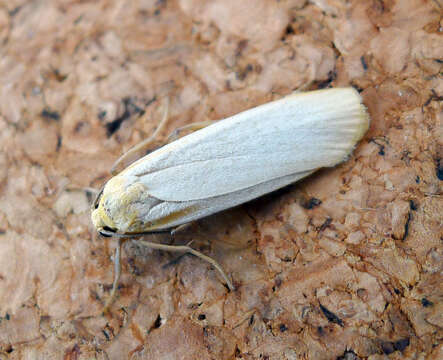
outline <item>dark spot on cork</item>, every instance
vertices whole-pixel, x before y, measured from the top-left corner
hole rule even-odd
[[[329,87],[332,82],[336,79],[337,75],[336,71],[335,70],[328,72],[328,78],[324,80],[317,83],[317,88],[319,89],[323,89]]]
[[[321,226],[320,225],[319,231],[323,231],[327,228],[329,227],[332,222],[332,218],[330,218],[328,217]]]
[[[288,327],[284,324],[280,324],[279,327],[280,332],[284,332],[288,330]]]
[[[394,348],[399,351],[403,351],[405,348],[409,346],[410,342],[409,338],[405,338],[394,342]]]
[[[412,221],[412,216],[410,212],[409,211],[407,218],[404,228],[405,228],[404,233],[402,240],[404,240],[407,238],[409,231],[409,227],[411,219]]]
[[[381,341],[380,345],[383,352],[383,353],[388,355],[394,352],[395,351],[401,351],[401,352],[407,348],[409,346],[410,342],[409,338],[405,338],[393,342],[389,341]]]
[[[356,360],[360,359],[353,350],[346,350],[342,356],[337,357],[337,360]]]
[[[82,129],[83,128],[87,125],[87,123],[83,121],[78,121],[74,128],[75,129],[73,129],[75,133],[79,133]]]
[[[9,11],[9,15],[12,17],[13,17],[21,10],[21,6],[18,6]]]
[[[145,110],[136,105],[130,97],[127,97],[122,100],[124,108],[123,114],[117,118],[110,122],[106,124],[107,136],[109,137],[113,135],[120,127],[123,122],[128,119],[134,114],[143,115],[145,112]]]
[[[335,323],[341,326],[342,327],[344,326],[343,321],[335,314],[322,305],[320,303],[320,308],[325,316],[330,322]]]
[[[312,197],[302,205],[305,209],[309,209],[309,210],[314,208],[320,205],[321,205],[322,201],[314,197]]]
[[[296,33],[292,25],[290,24],[288,24],[282,37],[281,38],[282,41],[284,41],[290,36]]]
[[[108,113],[104,110],[103,110],[99,112],[97,116],[99,117],[97,118],[101,121],[104,120],[107,114]]]
[[[422,306],[425,307],[430,307],[434,305],[434,303],[425,298],[422,298],[421,301]]]
[[[392,342],[386,341],[382,341],[380,345],[383,353],[388,355],[394,352],[395,350]]]
[[[162,319],[160,315],[161,314],[159,314],[156,319],[153,326],[155,328],[160,328]]]
[[[436,173],[437,178],[441,181],[442,179],[443,181],[443,163],[442,163],[440,158],[437,162]]]
[[[45,108],[40,114],[42,117],[50,120],[54,120],[56,121],[60,120],[60,115],[57,111],[53,111],[48,108]]]
[[[365,71],[369,68],[368,67],[366,60],[364,56],[361,56],[360,59],[362,66]]]

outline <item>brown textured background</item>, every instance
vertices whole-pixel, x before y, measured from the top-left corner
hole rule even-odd
[[[438,0],[371,0],[367,1],[321,0],[222,0],[46,1],[2,0],[0,8],[0,359],[348,359],[443,359],[442,220],[441,177],[443,83],[442,78],[443,40],[442,3]],[[109,176],[109,168],[120,154],[153,132],[161,117],[162,99],[171,99],[168,131],[193,121],[222,118],[284,95],[302,86],[312,89],[350,84],[360,89],[372,118],[370,130],[349,161],[336,168],[321,171],[303,182],[230,211],[202,220],[177,239],[178,243],[194,239],[194,246],[220,261],[238,288],[230,294],[212,268],[197,258],[146,250],[128,241],[123,258],[123,273],[119,296],[108,317],[99,314],[104,300],[108,297],[113,275],[112,255],[116,240],[99,238],[90,224],[90,197],[84,187],[99,188]]]

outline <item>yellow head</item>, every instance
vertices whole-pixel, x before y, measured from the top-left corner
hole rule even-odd
[[[138,203],[144,202],[145,206],[149,204],[148,195],[144,185],[139,182],[135,182],[128,178],[117,175],[109,180],[103,189],[97,200],[95,201],[91,216],[93,224],[100,233],[108,235],[110,233],[127,234],[143,232],[151,225],[146,223],[141,220],[142,216]]]

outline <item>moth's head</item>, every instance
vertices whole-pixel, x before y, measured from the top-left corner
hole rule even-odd
[[[101,235],[105,236],[109,236],[113,233],[117,233],[118,229],[116,228],[115,223],[110,216],[109,217],[106,210],[105,212],[104,204],[101,200],[101,196],[96,202],[93,209],[92,208],[91,218],[94,226]]]
[[[103,189],[98,195],[93,205],[91,217],[93,224],[99,233],[104,236],[112,236],[113,233],[124,234],[139,232],[139,225],[141,216],[137,206],[146,193],[145,187],[139,183],[130,183],[124,178],[117,176],[110,179]]]

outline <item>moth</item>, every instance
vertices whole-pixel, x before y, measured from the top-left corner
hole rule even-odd
[[[358,92],[351,87],[320,90],[293,94],[275,101],[250,109],[215,123],[172,142],[152,152],[133,163],[108,181],[99,195],[92,209],[92,221],[98,232],[105,236],[129,237],[173,230],[180,226],[249,201],[295,182],[324,167],[332,167],[346,160],[369,127],[369,116]],[[232,283],[216,262],[188,246],[177,247],[141,241],[146,245],[157,249],[190,252],[208,261],[220,271],[229,287],[233,289]]]

